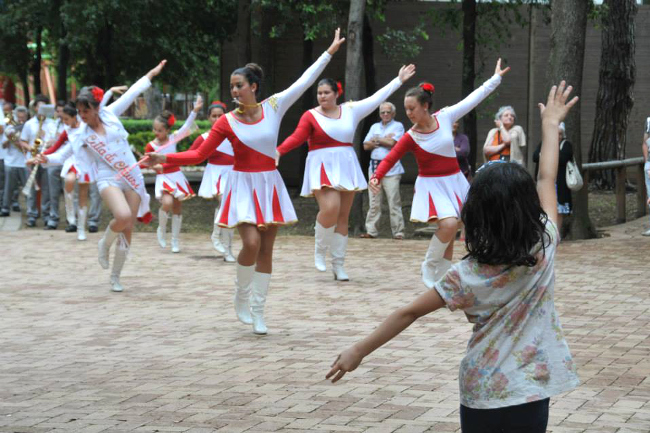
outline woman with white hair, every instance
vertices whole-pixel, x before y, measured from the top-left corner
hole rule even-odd
[[[516,118],[516,114],[513,106],[501,106],[497,112],[494,118],[496,127],[490,130],[486,139],[483,150],[485,162],[494,160],[511,161],[525,165],[524,155],[522,150],[526,145],[526,137],[523,128],[515,124]]]
[[[568,188],[566,180],[566,167],[569,161],[573,160],[573,152],[571,143],[566,138],[565,125],[563,121],[559,126],[559,138],[560,148],[556,183],[557,191],[557,209],[558,215],[557,224],[561,234],[564,234],[562,227],[563,217],[571,214],[572,210],[572,199],[571,190]],[[536,165],[535,170],[535,179],[537,179],[538,165],[540,156],[541,142],[533,154],[533,161]]]

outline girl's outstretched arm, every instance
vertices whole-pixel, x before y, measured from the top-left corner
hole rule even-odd
[[[563,80],[558,86],[553,86],[550,91],[546,105],[539,103],[542,122],[542,150],[541,148],[537,189],[542,208],[553,222],[557,222],[557,201],[556,180],[558,167],[559,149],[559,124],[566,116],[569,111],[578,101],[577,95],[567,103],[570,94],[573,89],[571,85],[567,87]]]
[[[400,308],[394,312],[374,331],[364,339],[341,353],[334,362],[331,369],[326,375],[326,379],[331,379],[333,383],[340,379],[348,372],[355,370],[361,362],[363,358],[392,339],[413,323],[417,319],[442,307],[446,304],[435,289],[427,292],[421,295],[408,305]]]

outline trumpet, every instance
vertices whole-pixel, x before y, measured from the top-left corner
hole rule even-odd
[[[10,112],[4,117],[5,128],[4,132],[7,138],[7,142],[2,146],[6,148],[11,144],[23,153],[25,152],[18,143],[18,139],[23,125],[20,125],[16,122],[12,113]],[[12,127],[12,132],[8,133],[6,126]]]

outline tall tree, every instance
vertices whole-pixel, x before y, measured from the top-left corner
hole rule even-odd
[[[353,100],[360,100],[363,96],[363,92],[362,83],[364,70],[363,57],[363,29],[366,0],[351,0],[349,9],[348,24],[346,39],[347,50],[346,51],[346,67],[345,78],[347,98]],[[362,194],[356,194],[355,200],[351,212],[351,223],[354,235],[362,230],[363,225]],[[354,140],[355,149],[358,153],[360,147],[361,135],[360,130],[357,130]]]
[[[635,53],[635,18],[637,7],[635,0],[605,0],[602,6],[601,23],[601,36],[602,42],[599,75],[599,85],[596,103],[596,112],[593,135],[589,155],[589,162],[597,162],[625,158],[626,135],[629,118],[634,102],[633,91],[636,76]],[[593,179],[603,187],[612,188],[615,181],[613,171],[609,170],[594,173]]]
[[[462,28],[463,52],[462,82],[461,85],[462,99],[467,96],[475,89],[476,73],[475,69],[476,45],[476,23],[477,17],[476,0],[462,0],[463,21]],[[477,155],[477,119],[476,110],[473,109],[463,117],[463,130],[469,139],[470,145],[470,151],[469,160],[471,165],[475,166]]]
[[[551,4],[551,24],[550,55],[546,79],[548,89],[563,79],[575,89],[574,94],[581,96],[587,16],[591,5],[591,0],[554,0]],[[588,189],[586,185],[577,193],[574,202],[574,211],[571,223],[571,237],[575,239],[584,239],[596,237],[596,233],[588,215]],[[568,140],[572,143],[575,157],[579,166],[582,162],[581,147],[581,125],[580,121],[581,101],[570,111],[565,121]]]
[[[238,0],[237,5],[237,22],[236,37],[237,57],[238,65],[242,66],[251,61],[252,52],[251,43],[251,0]]]

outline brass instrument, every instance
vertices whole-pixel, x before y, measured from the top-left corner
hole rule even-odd
[[[9,145],[13,145],[24,154],[24,151],[18,142],[19,135],[22,128],[18,125],[13,116],[11,112],[4,117],[5,129],[4,133],[7,137],[7,141],[3,145],[4,148],[8,148]],[[13,130],[11,134],[7,134],[7,126],[13,127]]]
[[[41,151],[43,143],[42,137],[44,132],[43,129],[43,125],[47,116],[39,110],[39,114],[37,116],[39,126],[34,143],[30,151],[32,158],[36,157]],[[32,186],[34,185],[36,178],[37,173],[40,167],[40,163],[36,163],[33,167],[29,177],[22,191],[23,195],[29,198],[31,195]],[[40,189],[37,183],[36,185],[36,190]]]

